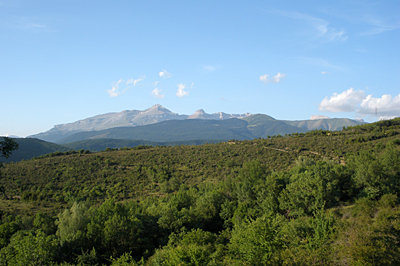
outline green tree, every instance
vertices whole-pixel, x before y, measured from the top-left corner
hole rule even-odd
[[[12,151],[18,149],[18,143],[13,140],[13,139],[6,137],[2,137],[3,139],[4,140],[0,141],[0,155],[3,157],[8,158],[11,154]]]
[[[108,258],[112,257],[116,258],[127,252],[132,252],[132,256],[138,259],[147,250],[153,249],[152,242],[149,235],[146,234],[145,227],[133,208],[129,208],[129,205],[114,202],[113,200],[109,199],[98,208],[93,210],[90,223],[87,226],[87,234],[88,240],[91,246],[96,247],[97,252],[101,253],[103,258]]]
[[[289,183],[280,195],[279,200],[281,210],[285,211],[288,216],[300,216],[304,214],[310,215],[315,211],[324,207],[329,208],[337,205],[342,195],[342,190],[340,185],[345,177],[343,174],[343,166],[337,165],[331,162],[327,162],[323,161],[303,169],[301,173],[295,173],[290,176]]]
[[[232,237],[229,244],[229,250],[233,258],[241,261],[242,265],[278,265],[279,263],[274,258],[274,253],[283,247],[279,235],[280,227],[283,223],[284,218],[281,216],[277,216],[272,218],[264,216],[258,218],[255,220],[250,220],[247,222],[236,225],[232,233]]]
[[[46,236],[40,229],[35,233],[24,231],[20,231],[15,234],[12,238],[8,246],[0,251],[0,265],[17,266],[53,265],[55,258],[57,250],[58,245],[58,241],[54,235]]]
[[[57,236],[59,236],[62,244],[65,242],[71,241],[75,239],[84,234],[85,229],[88,222],[87,207],[82,203],[76,203],[76,201],[70,209],[66,209],[63,213],[58,214],[58,221],[56,221],[57,226],[58,224]]]

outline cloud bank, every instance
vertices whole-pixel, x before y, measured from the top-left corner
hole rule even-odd
[[[325,97],[319,105],[319,111],[338,112],[351,112],[355,110],[356,105],[360,104],[363,99],[365,98],[365,95],[364,91],[356,91],[352,88],[349,89],[339,94],[335,93],[328,99],[328,97]]]
[[[333,93],[332,96],[324,98],[319,105],[319,111],[336,112],[355,112],[359,114],[364,116],[369,115],[377,116],[381,119],[386,119],[400,116],[400,94],[396,96],[392,97],[390,94],[386,94],[379,98],[376,98],[371,95],[366,95],[363,90],[355,90],[351,88],[339,94],[337,93]]]
[[[279,83],[281,80],[282,79],[286,77],[286,74],[278,73],[276,73],[278,74],[274,76],[270,79],[268,74],[263,75],[259,77],[259,80],[265,83],[265,84],[270,83]]]

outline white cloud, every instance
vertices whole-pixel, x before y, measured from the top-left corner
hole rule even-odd
[[[321,71],[321,74],[324,75],[329,74],[329,72],[325,71]]]
[[[126,85],[133,84],[132,87],[134,86],[139,82],[144,80],[145,76],[142,77],[138,79],[133,80],[135,79],[128,79],[126,83]]]
[[[171,74],[165,70],[163,70],[159,72],[159,76],[163,78],[170,78],[171,76]]]
[[[281,79],[282,79],[287,76],[285,75],[287,74],[277,73],[278,74],[274,76],[270,79],[268,74],[263,75],[259,77],[259,80],[264,82],[265,84],[270,83],[279,83]]]
[[[181,83],[181,84],[176,85],[178,86],[178,89],[176,95],[177,96],[180,98],[184,96],[190,95],[189,94],[189,92],[183,90],[186,88],[186,85]]]
[[[160,99],[164,97],[163,93],[162,95],[161,93],[161,89],[156,88],[150,93],[156,98],[160,98]]]
[[[192,82],[190,88],[191,89],[193,89],[194,83],[195,82]]]
[[[361,90],[356,91],[352,88],[339,94],[335,93],[328,99],[326,96],[319,105],[319,111],[338,112],[350,112],[354,111],[356,106],[361,103],[365,96],[365,92]]]
[[[119,88],[119,84],[124,81],[121,78],[118,82],[114,82],[110,85],[112,85],[112,89],[108,90],[107,91],[110,97],[115,97],[119,95],[120,95]]]
[[[335,93],[330,97],[326,97],[319,105],[319,111],[336,112],[355,112],[363,116],[367,115],[371,115],[380,117],[385,118],[389,118],[396,117],[400,116],[400,94],[394,97],[393,98],[390,94],[386,94],[379,98],[376,98],[371,95],[366,95],[363,90],[355,90],[351,88],[339,94]]]
[[[364,115],[375,115],[383,117],[393,117],[400,116],[400,94],[394,97],[389,94],[385,94],[380,98],[375,98],[371,96],[373,95],[368,95],[361,103],[359,108],[358,108],[357,112]]]
[[[156,81],[152,83],[155,87],[158,85],[159,81]]]
[[[262,81],[266,83],[267,83],[269,79],[268,80],[269,75],[268,74],[264,74],[266,75],[263,75],[259,77],[260,81]]]
[[[120,80],[111,84],[112,85],[112,89],[108,90],[107,91],[110,97],[116,97],[120,95],[130,88],[134,87],[137,83],[144,80],[145,76],[144,76],[137,79],[128,79],[125,84],[126,86],[122,91],[121,93],[119,86],[121,85],[119,84],[124,82],[124,80],[120,79]]]

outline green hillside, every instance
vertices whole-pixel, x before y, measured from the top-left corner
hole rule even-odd
[[[49,153],[58,152],[56,151],[63,152],[70,150],[70,148],[52,143],[33,138],[18,138],[14,139],[19,145],[18,150],[14,151],[11,156],[7,159],[0,157],[0,162],[15,162],[23,160],[28,160],[34,157],[40,156]],[[1,142],[1,137],[0,140]]]
[[[219,140],[195,140],[181,141],[161,142],[157,142],[141,140],[134,140],[112,139],[96,139],[92,140],[86,140],[63,144],[67,147],[74,150],[80,150],[101,151],[107,149],[105,148],[110,148],[115,149],[128,147],[132,148],[140,145],[149,146],[165,146],[188,145],[202,145],[208,143],[215,143],[222,142]]]
[[[352,127],[339,131],[316,130],[304,133],[294,133],[287,136],[274,136],[266,139],[238,140],[195,146],[145,146],[92,153],[85,151],[56,153],[16,163],[7,163],[0,170],[0,265],[28,265],[33,262],[39,265],[287,265],[400,265],[400,254],[400,118]]]

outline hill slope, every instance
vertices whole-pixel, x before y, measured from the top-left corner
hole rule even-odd
[[[23,160],[28,160],[34,157],[37,157],[46,154],[58,151],[63,152],[70,150],[70,148],[52,143],[37,139],[33,138],[17,138],[12,140],[16,141],[19,145],[19,148],[12,152],[11,156],[7,159],[0,157],[0,162],[15,162]]]

